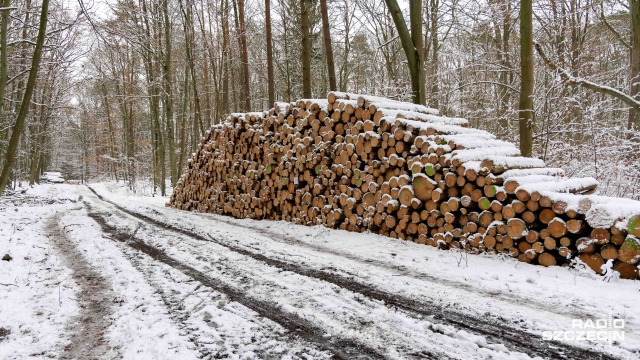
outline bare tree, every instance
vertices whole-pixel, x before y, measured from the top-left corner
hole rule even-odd
[[[640,100],[640,0],[629,0],[630,27],[631,37],[630,61],[629,86],[629,95],[638,100]],[[629,110],[629,118],[627,126],[630,130],[636,130],[640,128],[640,110],[636,108],[632,107]]]
[[[37,76],[40,65],[41,56],[46,34],[49,0],[42,0],[41,11],[37,40],[31,63],[31,68],[29,72],[29,76],[19,110],[8,146],[6,154],[6,158],[4,166],[0,175],[0,195],[2,195],[8,183],[9,177],[16,160],[16,152],[21,134],[24,128],[32,97],[36,83]]]
[[[523,156],[532,156],[533,138],[534,110],[533,104],[534,78],[533,43],[533,17],[532,0],[522,0],[520,7],[520,57],[521,81],[519,107],[520,150]]]
[[[2,4],[3,10],[1,11],[2,17],[1,15],[0,40],[0,47],[2,50],[0,54],[0,112],[2,111],[8,74],[8,59],[7,61],[8,54],[7,47],[8,29],[10,6],[10,0],[4,0]]]
[[[275,83],[273,61],[272,37],[271,20],[271,4],[270,0],[265,0],[265,17],[266,39],[267,72],[268,92],[269,102],[269,106],[273,106],[275,102]]]
[[[301,53],[302,73],[302,78],[303,98],[312,98],[311,89],[311,47],[310,32],[309,28],[310,24],[309,15],[309,0],[300,0],[301,28],[301,32],[302,36],[301,41],[302,49]]]
[[[409,32],[400,8],[396,0],[385,0],[396,26],[408,62],[411,78],[414,104],[425,104],[426,100],[425,93],[425,83],[423,53],[422,18],[422,0],[410,1],[410,13],[411,33]]]
[[[250,87],[248,54],[247,43],[245,20],[245,11],[244,0],[238,0],[238,8],[239,14],[238,14],[240,26],[240,35],[241,45],[242,59],[244,74],[244,103],[245,111],[250,111],[251,109]]]
[[[333,49],[331,41],[330,27],[329,22],[327,4],[327,0],[320,0],[321,12],[322,19],[323,35],[325,55],[327,60],[328,75],[329,81],[329,86],[330,90],[337,90],[337,85],[336,81],[335,68],[333,53]]]

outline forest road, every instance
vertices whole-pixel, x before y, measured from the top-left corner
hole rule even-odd
[[[215,236],[207,236],[132,210],[101,196],[88,186],[80,190],[88,215],[95,220],[109,237],[178,271],[204,286],[224,294],[231,300],[239,303],[280,325],[291,336],[299,338],[321,351],[327,352],[334,358],[352,359],[415,358],[466,358],[470,355],[477,355],[478,346],[484,350],[513,358],[536,357],[558,359],[614,359],[610,356],[590,349],[547,341],[508,322],[500,322],[488,317],[475,317],[451,307],[445,308],[428,300],[417,301],[359,281],[354,277],[329,270],[306,267],[291,259],[273,257]],[[238,232],[245,233],[252,230],[236,225]],[[262,232],[261,236],[277,236]],[[469,341],[477,346],[468,346]],[[297,246],[291,242],[287,246]]]
[[[117,350],[110,347],[105,337],[108,328],[111,324],[109,318],[113,311],[113,300],[114,296],[99,270],[91,267],[82,254],[66,236],[66,232],[72,230],[74,224],[68,225],[62,228],[60,222],[61,213],[56,213],[49,218],[45,225],[45,230],[55,246],[58,254],[62,257],[63,261],[73,272],[73,279],[79,286],[80,290],[76,295],[81,312],[66,325],[71,334],[69,341],[61,353],[61,359],[76,359],[83,358],[87,359],[112,358],[119,356]]]

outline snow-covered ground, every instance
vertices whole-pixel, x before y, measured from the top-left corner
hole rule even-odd
[[[543,268],[492,255],[466,255],[371,234],[359,234],[319,227],[303,227],[284,222],[243,220],[164,208],[167,197],[134,197],[126,187],[113,183],[86,186],[42,185],[0,200],[0,257],[7,253],[14,259],[0,262],[0,358],[79,357],[144,359],[239,358],[388,358],[592,358],[597,357],[631,359],[640,358],[640,282],[603,277],[564,268]],[[556,336],[584,332],[588,336],[596,333],[624,331],[624,339],[612,342],[597,339],[561,342],[544,340],[551,330]],[[577,329],[577,322],[610,318],[624,320],[624,329]]]

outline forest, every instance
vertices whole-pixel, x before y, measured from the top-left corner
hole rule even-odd
[[[411,1],[379,0],[157,0],[79,0],[3,0],[0,9],[0,189],[23,182],[36,183],[43,171],[62,171],[66,178],[84,180],[113,180],[126,182],[132,191],[149,191],[163,195],[176,184],[190,155],[211,125],[222,122],[230,113],[268,110],[276,102],[290,102],[300,98],[325,98],[330,90],[373,95],[425,104],[438,110],[442,116],[468,118],[470,126],[489,131],[501,139],[519,144],[523,154],[543,159],[548,166],[563,168],[568,176],[591,176],[600,181],[600,194],[640,199],[638,126],[640,119],[640,1],[598,0],[433,0]]]

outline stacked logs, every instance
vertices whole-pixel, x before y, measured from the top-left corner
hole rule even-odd
[[[304,225],[318,225],[358,232],[366,231],[446,249],[460,248],[473,253],[504,254],[532,264],[588,267],[600,274],[610,265],[624,278],[637,279],[640,242],[640,215],[640,202],[592,195],[598,185],[594,178],[566,179],[561,169],[547,168],[541,160],[522,157],[514,144],[498,140],[487,132],[467,127],[467,120],[438,116],[436,109],[370,96],[331,92],[326,99],[299,100],[293,103],[278,103],[268,112],[230,115],[225,123],[213,126],[200,143],[175,189],[168,206],[241,218],[282,220]]]

